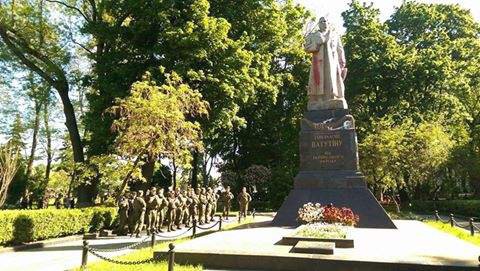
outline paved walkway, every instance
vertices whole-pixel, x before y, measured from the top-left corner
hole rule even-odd
[[[0,271],[59,271],[70,270],[79,267],[81,263],[83,240],[76,240],[66,242],[48,245],[42,248],[13,252],[0,253]],[[101,239],[89,240],[90,247],[104,249],[110,249],[120,247],[124,247],[142,241],[147,236],[137,238],[132,238],[123,236],[105,239]],[[122,255],[133,251],[131,248],[117,252],[101,253],[110,257]],[[173,236],[187,230],[183,229],[173,232],[160,234],[166,236]],[[89,253],[88,260],[89,263],[100,260],[98,258]],[[213,225],[215,222],[201,226],[206,227]],[[191,236],[191,230],[183,236]],[[198,234],[205,230],[197,229]],[[230,219],[230,223],[237,221],[234,219]],[[157,242],[161,241],[161,238],[157,238]],[[148,247],[149,242],[145,243]]]

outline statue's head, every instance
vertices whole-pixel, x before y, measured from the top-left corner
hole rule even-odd
[[[319,29],[321,32],[325,32],[328,28],[329,23],[328,22],[327,18],[325,17],[321,17],[319,20],[318,26],[319,24]]]

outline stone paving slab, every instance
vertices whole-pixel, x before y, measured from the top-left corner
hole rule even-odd
[[[294,228],[266,227],[221,232],[180,244],[176,248],[176,259],[180,262],[183,253],[187,261],[194,263],[192,259],[207,260],[213,257],[218,261],[222,261],[222,256],[232,266],[206,266],[210,268],[238,268],[261,269],[253,264],[262,262],[266,264],[271,261],[270,270],[276,270],[272,267],[276,266],[281,270],[302,270],[298,265],[291,264],[293,269],[288,269],[286,265],[293,260],[299,260],[299,263],[318,265],[323,262],[331,270],[343,262],[344,267],[361,266],[367,269],[354,269],[362,270],[478,270],[478,257],[480,253],[480,247],[463,241],[451,235],[444,233],[418,221],[395,220],[398,229],[354,229],[350,235],[355,241],[355,248],[347,249],[337,249],[334,255],[320,255],[289,253],[291,246],[274,245],[284,236],[292,235]],[[376,265],[369,265],[365,263],[372,263]],[[278,264],[283,261],[287,264]],[[313,270],[308,268],[303,270]]]

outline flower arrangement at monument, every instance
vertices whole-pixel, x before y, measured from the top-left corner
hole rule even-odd
[[[336,239],[346,239],[348,230],[347,227],[335,224],[311,223],[312,224],[303,225],[298,228],[294,235],[294,236],[301,237],[319,238]]]
[[[324,206],[318,203],[312,203],[310,202],[305,204],[298,210],[298,214],[297,221],[302,224],[321,223],[334,224],[338,224],[346,226],[355,226],[359,221],[359,216],[355,214],[350,208],[342,207],[336,207],[331,204]]]

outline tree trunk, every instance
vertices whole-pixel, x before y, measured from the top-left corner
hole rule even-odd
[[[76,120],[74,109],[70,99],[68,95],[68,83],[64,82],[65,83],[58,84],[56,88],[57,88],[60,97],[63,105],[63,109],[66,120],[65,124],[69,133],[69,135],[73,151],[74,162],[84,162],[84,154],[83,147]]]
[[[35,98],[35,116],[33,128],[32,143],[31,149],[28,161],[26,173],[27,181],[27,187],[29,186],[28,182],[30,181],[36,150],[38,141],[38,135],[40,124],[40,116],[42,104],[38,101],[38,98]]]
[[[48,101],[44,103],[44,112],[43,117],[46,141],[46,152],[47,158],[46,165],[45,178],[44,183],[45,181],[45,187],[49,186],[48,185],[51,171],[51,164],[53,159],[52,148],[52,142],[51,133],[49,125],[49,121],[48,106],[49,106]]]
[[[194,189],[198,187],[198,163],[199,155],[198,151],[194,151],[192,157],[192,168],[191,185]]]
[[[172,158],[172,164],[173,168],[172,177],[172,185],[174,190],[176,189],[177,183],[177,166],[175,158]]]

